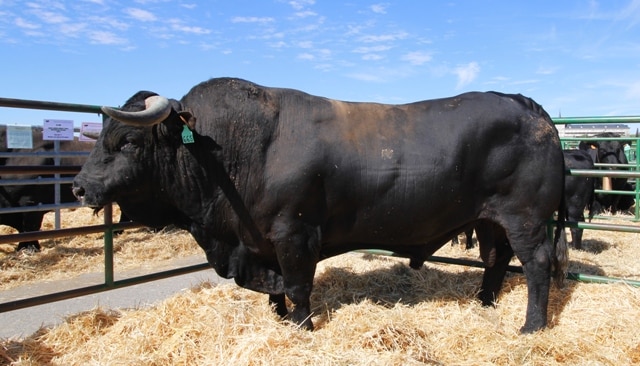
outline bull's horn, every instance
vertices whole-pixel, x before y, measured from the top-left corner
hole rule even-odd
[[[171,111],[171,106],[169,101],[167,98],[160,96],[152,96],[145,99],[145,108],[143,111],[133,112],[129,112],[105,106],[101,107],[101,111],[110,117],[126,124],[137,126],[149,126],[157,124],[161,122],[168,117]]]
[[[602,180],[603,180],[602,182],[603,190],[610,191],[612,190],[612,181],[611,177],[603,177]]]

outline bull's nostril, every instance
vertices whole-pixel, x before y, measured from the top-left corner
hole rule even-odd
[[[76,198],[80,199],[85,195],[85,191],[83,187],[75,187],[72,189],[74,196],[75,194]]]

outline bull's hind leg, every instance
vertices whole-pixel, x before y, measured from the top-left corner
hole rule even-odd
[[[527,284],[528,298],[525,325],[519,330],[523,333],[532,333],[545,327],[547,323],[547,310],[550,286],[552,258],[553,255],[551,239],[546,236],[546,226],[543,221],[537,225],[537,229],[526,231],[511,230],[508,235],[512,247],[515,254],[521,262],[526,279]],[[523,228],[522,224],[516,227]]]
[[[478,296],[484,306],[490,306],[496,301],[504,280],[509,263],[513,255],[513,251],[507,240],[504,229],[495,223],[487,221],[481,221],[476,224],[476,234],[480,248],[481,257],[485,265],[481,289]]]

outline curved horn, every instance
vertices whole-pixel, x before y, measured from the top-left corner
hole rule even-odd
[[[149,126],[157,124],[161,122],[168,117],[171,111],[171,106],[169,101],[167,98],[160,96],[152,96],[145,99],[145,108],[143,111],[133,112],[129,112],[105,106],[101,107],[102,112],[114,119],[129,125],[140,126]]]

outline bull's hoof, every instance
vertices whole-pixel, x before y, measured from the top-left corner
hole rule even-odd
[[[526,323],[524,326],[520,328],[520,334],[531,334],[544,329],[545,327],[544,325],[540,326],[539,325],[533,326],[528,326]]]
[[[483,307],[486,307],[495,306],[495,294],[489,291],[485,291],[481,290],[478,295],[478,298],[481,302]]]
[[[410,262],[409,264],[410,268],[417,270],[421,269],[424,263],[424,260],[422,260],[415,258],[410,258]]]
[[[16,249],[16,252],[24,251],[29,252],[40,252],[41,248],[41,246],[37,242],[35,243],[19,243]]]
[[[313,323],[311,320],[311,315],[306,313],[306,315],[301,312],[296,312],[295,309],[288,315],[288,319],[295,324],[301,329],[304,329],[309,331],[313,331],[314,327]]]

